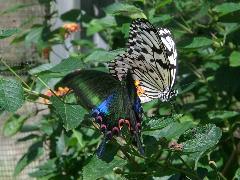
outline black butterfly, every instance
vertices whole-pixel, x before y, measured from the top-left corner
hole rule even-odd
[[[150,101],[156,98],[160,98],[161,101],[167,101],[173,96],[177,94],[173,87],[176,78],[177,64],[177,53],[176,49],[175,44],[168,29],[162,28],[156,29],[150,22],[145,19],[137,19],[132,22],[130,27],[130,31],[128,43],[128,47],[127,52],[123,54],[118,56],[115,60],[109,63],[109,69],[111,74],[121,80],[125,78],[129,69],[135,82],[135,86],[137,87],[137,92],[140,98],[142,103]]]
[[[129,72],[126,76],[124,80],[120,81],[113,77],[111,74],[99,71],[93,70],[80,70],[72,73],[63,78],[59,85],[68,87],[75,93],[78,98],[79,104],[86,108],[90,110],[90,114],[95,120],[104,135],[104,139],[102,143],[97,150],[97,154],[100,158],[104,153],[105,143],[112,139],[113,136],[117,136],[122,135],[122,129],[127,129],[132,137],[133,135],[133,141],[136,143],[139,150],[143,155],[143,149],[140,138],[140,132],[142,117],[142,109],[139,97],[137,95],[134,83],[132,77]]]

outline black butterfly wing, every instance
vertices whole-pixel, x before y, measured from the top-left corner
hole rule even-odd
[[[121,135],[121,130],[124,125],[128,128],[130,133],[133,135],[134,139],[137,143],[137,145],[141,152],[143,152],[140,137],[140,132],[139,127],[141,126],[142,114],[141,105],[138,97],[136,94],[136,90],[132,79],[127,79],[123,81],[116,80],[112,75],[104,72],[92,70],[80,70],[82,71],[77,71],[66,76],[59,84],[69,87],[75,93],[78,98],[80,104],[87,108],[91,111],[90,114],[94,117],[96,122],[99,126],[104,135],[105,139],[103,143],[105,144],[106,140],[110,140],[114,135]],[[103,144],[99,147],[105,147]],[[99,153],[103,153],[101,149]]]
[[[95,70],[80,70],[69,74],[62,79],[58,84],[62,86],[66,86],[73,90],[76,95],[77,95],[79,104],[80,104],[84,107],[90,110],[100,103],[115,91],[121,87],[121,85],[119,81],[112,77],[107,73]]]
[[[156,30],[151,23],[144,19],[135,19],[131,25],[130,30],[128,45],[128,49],[126,53],[117,57],[115,60],[109,63],[109,69],[111,74],[121,80],[125,77],[128,69],[131,71],[134,80],[140,81],[140,86],[144,91],[140,94],[140,98],[143,103],[159,97],[163,101],[167,101],[172,91],[172,87],[174,83],[176,74],[176,58],[171,58],[176,56],[176,51],[175,44],[170,35],[165,37],[165,29]],[[168,41],[162,40],[167,38],[167,39],[171,38],[171,43],[169,46]],[[166,31],[169,35],[170,32],[171,31]]]

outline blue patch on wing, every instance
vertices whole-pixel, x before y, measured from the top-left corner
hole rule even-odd
[[[95,116],[95,114],[98,115],[100,113],[108,114],[109,112],[109,107],[111,102],[112,102],[114,96],[113,94],[109,96],[101,103],[101,104],[92,110],[92,115]]]
[[[137,113],[141,113],[142,111],[141,101],[139,97],[138,97],[135,102],[133,106],[135,112]]]

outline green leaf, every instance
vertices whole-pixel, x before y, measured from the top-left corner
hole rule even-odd
[[[178,122],[174,122],[163,128],[164,129],[156,130],[144,131],[143,134],[146,135],[152,136],[156,138],[158,141],[161,138],[165,137],[167,140],[178,139],[180,135],[181,135],[187,131],[185,130],[187,130],[195,126],[193,122],[189,121],[185,121],[187,122],[181,122],[183,123]]]
[[[20,29],[14,28],[10,29],[1,29],[0,32],[0,39],[3,39],[11,36],[21,31],[18,30]]]
[[[207,113],[209,114],[207,114],[209,118],[209,119],[213,120],[211,119],[221,119],[225,120],[223,119],[228,119],[236,116],[239,115],[239,112],[233,111],[224,111],[218,110],[220,111],[211,111]]]
[[[99,19],[95,19],[91,20],[89,24],[87,26],[87,36],[90,36],[96,33],[111,27],[117,26],[117,24],[115,18],[111,16],[106,16],[104,17]]]
[[[113,51],[97,50],[95,51],[85,58],[84,62],[86,63],[91,62],[107,62],[114,59],[116,56],[125,52],[125,50],[121,48],[122,49],[113,50]]]
[[[0,77],[0,106],[4,108],[5,110],[9,111],[14,112],[19,108],[21,107],[24,101],[23,90],[23,89],[20,83],[17,81],[13,79],[4,79]]]
[[[220,14],[220,16],[226,15],[227,14],[232,13],[236,11],[239,11],[240,9],[240,3],[236,3],[230,2],[229,3],[225,3],[218,5],[215,6],[212,10]]]
[[[236,67],[240,66],[240,52],[236,51],[233,51],[230,56],[229,59],[229,63],[231,67]]]
[[[163,15],[157,17],[153,17],[151,20],[151,24],[152,23],[157,25],[165,23],[163,24],[165,24],[170,21],[173,17],[171,15],[167,14],[163,14]]]
[[[143,131],[145,131],[161,129],[171,124],[172,123],[176,122],[178,119],[182,117],[182,114],[177,114],[170,117],[165,117],[157,118],[159,117],[153,118],[147,118],[147,119],[143,121]]]
[[[12,136],[16,134],[21,128],[24,123],[27,119],[27,116],[24,116],[15,115],[11,116],[4,124],[3,129],[3,135],[6,136]]]
[[[29,72],[30,74],[34,74],[45,75],[50,78],[51,77],[61,77],[77,69],[84,67],[83,62],[80,57],[76,56],[77,57],[70,57],[66,59],[64,59],[58,64],[57,65],[53,64],[43,64],[37,67],[30,70]]]
[[[39,128],[40,130],[41,131],[46,134],[50,136],[54,131],[54,126],[55,122],[53,120],[45,118],[41,119],[41,120]]]
[[[124,38],[127,38],[129,36],[130,24],[131,23],[124,23],[122,26],[121,31],[124,35]]]
[[[87,165],[83,167],[83,179],[86,180],[90,180],[97,179],[106,175],[113,173],[113,169],[117,167],[121,168],[122,167],[127,163],[122,159],[116,156],[115,157],[112,161],[108,163],[100,159],[96,156],[93,156],[90,161]]]
[[[75,137],[76,138],[78,143],[80,147],[84,147],[85,145],[85,143],[83,139],[83,134],[78,131],[73,129],[73,137]]]
[[[157,3],[157,7],[154,7],[158,10],[167,5],[168,4],[172,3],[172,0],[164,0],[162,1]]]
[[[57,168],[55,160],[56,162],[56,158],[52,158],[52,159],[47,160],[44,164],[38,167],[38,170],[35,171],[29,174],[32,177],[37,177],[41,178],[46,176],[52,174],[56,173],[57,175]]]
[[[14,172],[14,176],[16,176],[28,165],[42,155],[44,151],[43,148],[43,143],[40,141],[39,141],[35,143],[30,146],[27,152],[28,153],[25,153],[17,163],[17,165],[15,167]]]
[[[68,58],[63,60],[58,64],[50,69],[48,70],[51,72],[57,73],[58,72],[64,74],[66,74],[73,71],[74,70],[79,69],[83,67],[83,62],[81,58],[79,57],[70,57]]]
[[[73,9],[64,13],[60,16],[61,20],[66,21],[75,22],[79,20],[81,15],[81,10],[79,9]]]
[[[92,41],[84,39],[75,39],[77,40],[72,40],[71,42],[73,45],[82,47],[93,48],[95,47],[95,45]]]
[[[25,40],[26,45],[28,46],[32,45],[30,44],[33,43],[38,44],[41,40],[42,33],[43,29],[43,27],[35,27],[33,28],[32,28],[30,32],[26,35]]]
[[[17,142],[24,142],[29,140],[34,141],[34,140],[39,138],[40,136],[36,134],[30,134],[26,136],[21,138],[18,138]]]
[[[64,152],[66,147],[65,139],[66,137],[63,131],[60,136],[61,137],[56,137],[57,141],[56,142],[56,152],[57,156],[59,156],[63,155]]]
[[[60,116],[63,121],[64,125],[64,127],[68,130],[75,128],[80,125],[80,124],[83,120],[86,113],[86,110],[79,105],[73,105],[67,104],[62,101],[57,97],[53,96],[51,99],[52,105],[55,109],[57,114]]]
[[[196,127],[187,131],[183,136],[183,139],[189,139],[182,143],[183,145],[183,152],[187,153],[191,153],[190,156],[192,159],[197,160],[208,150],[215,146],[217,144],[221,137],[222,133],[220,128],[216,127],[216,125],[212,124],[206,124],[208,125],[197,127]]]
[[[191,43],[183,47],[187,49],[192,49],[204,47],[209,46],[212,44],[212,40],[208,38],[204,37],[197,37],[193,38]]]
[[[55,64],[51,64],[49,63],[47,64],[43,64],[36,67],[30,70],[29,73],[32,75],[37,74],[50,69],[55,66]]]
[[[233,180],[239,180],[240,178],[240,168],[238,168],[235,173],[234,178],[233,176]]]
[[[133,5],[120,3],[114,3],[110,5],[105,8],[104,7],[104,11],[108,14],[115,15],[119,15],[128,16],[132,18],[146,18],[146,17],[141,9],[140,9]]]
[[[224,35],[228,35],[228,34],[232,33],[240,28],[240,24],[238,23],[219,23],[222,27],[223,25],[225,29],[224,33],[220,32],[221,33]]]

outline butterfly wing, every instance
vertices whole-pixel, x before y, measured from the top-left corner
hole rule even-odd
[[[109,73],[93,70],[80,70],[69,74],[62,79],[58,84],[58,86],[66,86],[73,90],[73,91],[76,95],[78,98],[78,103],[87,109],[91,110],[92,109],[103,101],[111,94],[117,89],[121,86],[119,81],[109,75]]]
[[[125,78],[128,68],[131,72],[134,80],[140,82],[139,86],[137,86],[143,90],[139,96],[142,103],[147,102],[151,100],[159,97],[162,101],[166,101],[172,94],[172,87],[174,83],[176,74],[176,51],[175,44],[171,37],[172,36],[165,36],[165,33],[169,35],[170,31],[165,31],[165,29],[156,30],[151,23],[144,19],[135,19],[131,25],[128,43],[128,49],[126,53],[117,57],[115,60],[109,63],[109,69],[111,74],[121,80]],[[169,46],[168,41],[170,40],[171,44]]]
[[[91,70],[80,70],[82,71],[77,71],[66,76],[59,84],[66,86],[73,90],[73,91],[79,99],[79,103],[90,110],[90,113],[95,120],[105,137],[103,142],[100,146],[98,152],[99,157],[104,152],[101,150],[105,148],[104,144],[109,140],[115,135],[121,135],[121,130],[124,125],[128,128],[135,141],[137,142],[137,146],[142,149],[140,138],[140,130],[137,128],[140,127],[142,117],[141,113],[141,104],[137,99],[135,87],[132,80],[127,79],[123,81],[116,80],[111,74],[99,71]]]
[[[171,88],[174,84],[176,76],[177,66],[177,54],[176,45],[172,37],[172,35],[169,29],[165,28],[158,28],[158,32],[165,47],[165,49],[168,59],[170,62],[170,64],[174,65],[176,68],[173,68],[171,71],[171,75],[173,78],[171,86]]]

